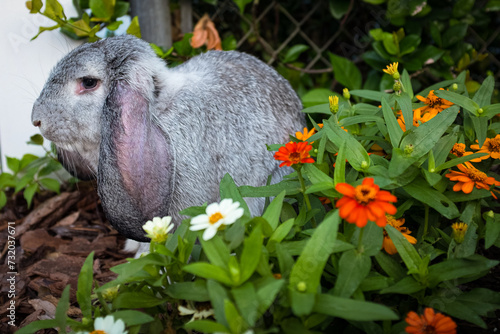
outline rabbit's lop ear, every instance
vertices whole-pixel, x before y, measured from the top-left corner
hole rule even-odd
[[[105,104],[103,108],[100,153],[98,171],[98,189],[102,204],[112,225],[122,234],[129,238],[141,241],[148,241],[141,226],[154,217],[167,215],[169,198],[171,193],[174,161],[172,148],[168,137],[160,127],[150,111],[150,106],[146,92],[142,92],[125,80],[115,80],[112,84]]]

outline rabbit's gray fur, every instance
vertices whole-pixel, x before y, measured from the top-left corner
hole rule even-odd
[[[78,177],[85,179],[97,176],[99,194],[108,219],[119,232],[134,240],[147,241],[141,226],[155,216],[171,215],[176,224],[180,223],[179,211],[190,206],[219,200],[218,184],[225,174],[229,172],[238,185],[264,186],[268,175],[273,174],[275,181],[280,180],[283,173],[264,144],[287,142],[289,134],[302,129],[305,123],[300,101],[288,82],[273,69],[254,57],[240,52],[209,51],[174,68],[167,68],[146,42],[131,36],[120,36],[82,45],[71,52],[56,65],[33,108],[32,120],[40,129],[42,134],[56,144],[60,158],[67,169]],[[90,77],[100,80],[100,86],[92,91],[77,92],[81,87],[81,79]],[[250,205],[255,215],[262,207],[262,201],[251,201]]]

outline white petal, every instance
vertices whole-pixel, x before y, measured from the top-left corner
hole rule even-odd
[[[169,233],[174,227],[173,223],[172,225],[171,223],[166,230],[166,233]]]
[[[187,315],[191,315],[195,313],[197,311],[187,308],[183,306],[178,306],[179,315],[183,316]]]
[[[170,224],[172,219],[172,217],[168,216],[166,216],[161,219],[163,224],[166,226]]]
[[[192,218],[190,223],[191,225],[204,224],[209,222],[209,216],[205,214],[201,214],[203,215],[199,215],[193,218]]]
[[[207,224],[201,224],[201,223],[196,225],[192,225],[188,228],[192,231],[197,231],[202,230],[208,228],[212,225],[207,222],[205,223]]]
[[[209,217],[210,216],[218,212],[220,212],[220,207],[219,203],[212,203],[206,207],[206,213]]]
[[[214,228],[214,226],[210,226],[210,227],[206,229],[202,236],[205,241],[209,240],[214,237],[217,232],[217,228]]]

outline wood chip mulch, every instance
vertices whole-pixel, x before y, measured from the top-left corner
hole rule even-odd
[[[71,285],[70,296],[71,306],[68,315],[74,318],[80,318],[81,314],[75,299],[78,276],[85,259],[91,251],[95,251],[94,260],[94,278],[101,285],[114,279],[117,275],[110,271],[111,267],[126,262],[126,258],[134,255],[122,251],[125,238],[113,230],[105,218],[94,184],[86,181],[73,189],[67,189],[58,195],[52,193],[40,194],[35,197],[32,208],[28,209],[22,194],[11,195],[7,204],[0,213],[0,283],[0,333],[11,333],[35,320],[50,319],[54,317],[56,307],[62,292],[67,285]],[[15,301],[15,327],[11,326],[12,315],[9,309],[11,299]],[[15,249],[9,248],[8,237],[15,227]],[[37,333],[56,333],[55,330],[42,330]],[[9,268],[9,259],[15,264],[15,268]],[[15,283],[12,287],[13,281],[11,277],[15,277]],[[17,275],[9,274],[17,271]]]

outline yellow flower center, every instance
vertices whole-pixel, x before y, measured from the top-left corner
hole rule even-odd
[[[218,212],[215,213],[209,217],[209,223],[213,225],[214,224],[219,221],[219,220],[223,218],[222,214]]]
[[[296,164],[300,163],[300,160],[301,156],[299,152],[294,152],[290,154],[289,159],[292,163],[292,164]]]
[[[355,197],[359,204],[366,205],[372,201],[375,200],[377,192],[375,188],[365,185],[360,185],[355,188]]]
[[[102,330],[95,330],[89,333],[90,334],[106,334],[106,332]]]
[[[488,176],[484,173],[474,168],[472,169],[467,169],[467,175],[472,181],[477,182],[483,182],[487,177]]]
[[[452,224],[453,231],[454,230],[458,232],[461,232],[465,230],[466,231],[468,227],[467,224],[463,223],[456,223]]]
[[[458,157],[462,157],[464,155],[465,151],[465,144],[461,143],[455,143],[451,151],[451,153]]]
[[[489,140],[487,144],[488,150],[490,152],[500,152],[500,138],[493,138]]]

